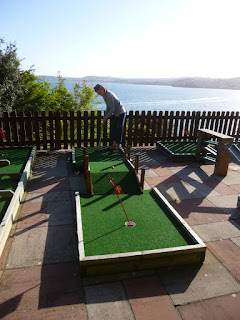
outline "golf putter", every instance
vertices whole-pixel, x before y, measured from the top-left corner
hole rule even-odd
[[[98,148],[100,146],[102,138],[103,129],[101,126],[100,133],[100,137],[98,143]]]

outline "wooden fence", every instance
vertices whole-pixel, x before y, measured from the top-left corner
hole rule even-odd
[[[105,146],[111,144],[111,123],[110,119],[103,127],[103,114],[99,111],[85,112],[76,112],[78,113],[56,112],[26,113],[20,112],[4,113],[0,113],[0,128],[4,129],[6,133],[6,138],[5,145],[10,146],[19,146],[36,145],[37,149],[66,149],[72,146],[96,146],[101,138],[101,144]],[[239,140],[240,130],[240,119],[239,112],[152,112],[137,112],[130,111],[127,115],[126,119],[123,145],[140,146],[146,146],[153,145],[160,140],[182,140],[187,132],[187,139],[196,141],[198,129],[203,128],[212,130],[232,136],[235,140]]]

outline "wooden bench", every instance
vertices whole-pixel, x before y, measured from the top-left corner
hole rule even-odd
[[[230,159],[230,154],[225,148],[226,145],[233,145],[233,137],[216,132],[212,130],[206,129],[198,129],[198,135],[196,153],[196,160],[201,161],[202,159],[214,161],[215,165],[214,173],[217,175],[223,176],[227,175],[228,167]],[[207,154],[209,151],[213,157],[208,157]]]

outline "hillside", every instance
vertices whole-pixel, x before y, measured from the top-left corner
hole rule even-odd
[[[225,78],[205,78],[197,77],[175,78],[118,78],[114,77],[94,76],[88,76],[80,78],[68,77],[64,78],[69,81],[80,82],[84,80],[88,82],[99,83],[126,83],[133,84],[156,85],[161,85],[177,87],[198,88],[223,89],[240,90],[240,77],[224,79]],[[43,79],[47,81],[57,81],[57,77],[53,76],[49,76],[39,75],[38,78]]]

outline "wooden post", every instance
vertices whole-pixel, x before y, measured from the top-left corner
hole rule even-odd
[[[135,170],[138,175],[139,161],[139,154],[137,153],[135,157]]]
[[[87,174],[87,170],[89,170],[89,158],[87,154],[84,159],[84,170],[85,176]]]
[[[86,175],[86,187],[88,194],[89,192],[92,197],[93,194],[93,188],[91,174],[90,170],[87,170]]]
[[[85,161],[85,158],[87,154],[86,153],[86,147],[83,147],[83,161]]]
[[[228,152],[224,149],[224,141],[223,139],[219,139],[219,142],[217,148],[217,152],[216,161],[215,165],[214,174],[222,176],[226,176],[227,175],[228,167],[230,160],[230,156]]]
[[[127,156],[127,148],[124,148],[124,160],[126,160]]]
[[[143,191],[144,188],[144,182],[145,174],[145,170],[143,167],[141,170],[141,179],[140,184]]]
[[[128,159],[130,162],[131,156],[131,148],[129,144],[128,149]]]

